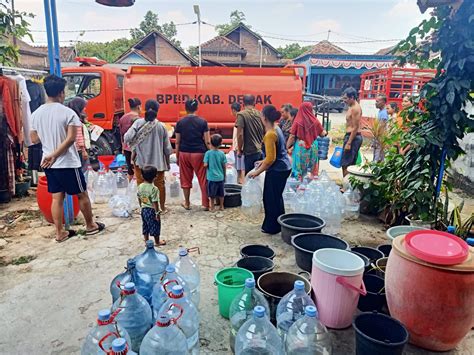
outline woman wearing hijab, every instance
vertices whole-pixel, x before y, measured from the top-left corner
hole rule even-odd
[[[168,171],[170,166],[169,160],[172,149],[168,133],[164,125],[156,118],[159,110],[159,103],[155,100],[151,99],[146,101],[145,106],[145,119],[139,118],[135,120],[124,136],[124,141],[135,154],[134,161],[135,168],[134,172],[138,184],[144,183],[144,179],[142,175],[141,168],[148,166],[152,166],[156,168],[158,173],[154,180],[154,185],[159,188],[160,198],[160,209],[163,214],[167,212],[165,205],[166,198],[165,183],[165,171]]]
[[[318,175],[318,145],[317,138],[327,135],[327,133],[324,129],[319,121],[315,116],[313,112],[313,105],[309,102],[303,102],[300,107],[292,125],[290,132],[290,136],[287,142],[287,150],[293,147],[292,160],[292,175],[301,180],[309,173],[313,176]]]
[[[75,144],[79,157],[81,161],[82,170],[85,171],[86,167],[89,157],[88,151],[90,148],[90,136],[87,125],[86,115],[84,111],[87,105],[87,101],[81,97],[75,97],[66,105],[71,109],[77,114],[82,124],[82,129],[77,129]]]

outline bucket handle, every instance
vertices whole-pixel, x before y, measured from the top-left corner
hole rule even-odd
[[[358,288],[347,282],[345,278],[341,276],[337,276],[339,277],[336,277],[336,282],[349,289],[358,293],[363,296],[365,296],[367,293],[363,280],[361,280],[361,286]]]
[[[304,271],[297,272],[299,273],[297,274],[301,276],[306,275],[306,277],[305,277],[309,282],[311,279],[311,274],[309,272],[305,271]]]

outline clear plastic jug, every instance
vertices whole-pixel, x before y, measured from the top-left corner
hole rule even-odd
[[[276,329],[265,314],[265,308],[261,306],[256,306],[253,312],[253,316],[242,325],[238,331],[235,343],[235,354],[238,355],[254,354],[265,355],[284,355],[283,344],[278,334]]]
[[[110,188],[112,192],[111,194],[113,195],[117,193],[117,186],[116,175],[110,168],[106,173],[105,175],[106,179],[109,184],[109,188]]]
[[[191,300],[198,308],[200,301],[200,275],[199,268],[197,264],[189,255],[189,250],[181,246],[179,249],[178,257],[175,262],[175,267],[176,271],[186,282],[190,290],[191,294]]]
[[[226,184],[237,184],[238,179],[237,175],[237,171],[233,165],[229,164],[227,164],[226,169],[226,178],[225,180]]]
[[[122,195],[126,195],[127,193],[128,183],[128,179],[127,175],[123,170],[122,168],[118,168],[115,177],[117,188],[117,194]]]
[[[188,299],[184,295],[182,286],[177,285],[172,287],[172,289],[169,295],[169,299],[162,307],[159,312],[159,315],[166,314],[173,318],[177,319],[176,324],[183,332],[186,337],[187,347],[190,354],[199,354],[199,314],[194,304]]]
[[[97,179],[94,182],[94,189],[95,203],[102,204],[104,204],[108,202],[113,193],[113,191],[110,184],[107,179],[104,171],[99,171]]]
[[[100,350],[99,342],[104,349],[109,349],[112,345],[112,341],[117,338],[125,338],[129,345],[130,343],[130,338],[126,330],[119,325],[115,320],[118,311],[112,315],[110,309],[105,309],[98,312],[97,324],[90,330],[83,343],[81,350],[81,355],[97,354]]]
[[[349,220],[354,220],[358,219],[359,215],[360,205],[360,196],[358,192],[359,191],[354,191],[349,185],[349,188],[345,191],[343,195],[345,203],[345,218]]]
[[[294,289],[284,296],[280,301],[277,307],[276,315],[278,332],[282,338],[283,342],[285,342],[287,333],[290,327],[295,321],[304,316],[306,306],[315,306],[314,302],[306,292],[304,282],[298,279],[294,284]]]
[[[136,268],[136,263],[134,259],[128,259],[126,268],[124,272],[119,274],[115,276],[110,285],[110,292],[112,296],[112,302],[114,303],[120,297],[121,289],[127,282],[133,282],[135,285],[138,293],[146,299],[149,304],[151,304],[153,287],[153,282],[150,275],[143,273],[139,272]]]
[[[317,318],[316,308],[312,306],[307,306],[305,309],[305,315],[292,324],[288,332],[286,343],[286,347],[287,355],[330,355],[332,352],[332,344],[331,337],[326,328]]]
[[[184,295],[190,299],[191,293],[188,285],[186,281],[177,273],[174,264],[169,264],[166,268],[165,272],[158,283],[156,283],[153,289],[152,303],[153,318],[155,322],[158,318],[158,313],[162,306],[169,298],[168,296],[171,291],[172,287],[176,285],[180,285],[183,287]]]
[[[130,205],[132,210],[139,208],[138,197],[137,198],[138,189],[137,182],[135,176],[134,176],[129,183],[127,189],[127,193],[130,198]]]
[[[256,179],[246,179],[241,191],[241,197],[242,201],[241,210],[243,214],[250,218],[256,218],[260,214],[262,207],[262,200],[263,196],[262,189],[259,183]]]
[[[163,274],[167,265],[169,264],[169,260],[166,254],[156,250],[154,246],[154,241],[148,240],[146,243],[146,249],[143,253],[138,255],[134,258],[136,262],[136,267],[138,271],[150,275],[154,284],[158,282]]]
[[[268,317],[270,310],[268,302],[262,293],[255,288],[255,279],[251,278],[245,279],[245,286],[241,293],[235,297],[230,306],[229,317],[231,325],[230,334],[230,346],[234,352],[235,338],[240,328],[248,319],[252,317],[254,308],[257,306],[261,306],[265,308],[265,313]]]
[[[107,351],[105,352],[101,350],[98,354],[99,355],[105,354],[110,355],[137,355],[137,353],[131,350],[128,344],[125,339],[121,338],[118,338],[113,341],[110,349],[103,349]]]
[[[146,335],[142,342],[140,349],[140,355],[154,355],[158,354],[163,355],[187,355],[188,353],[186,338],[184,334],[176,324],[177,319],[170,319],[169,315],[165,314],[159,317],[155,325]]]
[[[125,284],[120,297],[113,305],[113,311],[121,309],[116,318],[117,322],[128,332],[131,340],[131,349],[138,353],[142,340],[152,325],[152,312],[149,304],[143,297],[136,292],[135,284],[131,282]]]

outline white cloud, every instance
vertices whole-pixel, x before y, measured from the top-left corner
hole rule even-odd
[[[402,18],[411,17],[414,15],[419,16],[420,11],[415,1],[411,0],[401,0],[394,4],[394,6],[390,8],[387,12],[388,16],[395,17],[400,17]]]
[[[337,20],[331,19],[327,19],[325,20],[320,20],[314,21],[309,24],[309,28],[311,32],[312,33],[316,34],[317,33],[324,32],[329,30],[334,31],[340,31],[342,26],[341,25]]]

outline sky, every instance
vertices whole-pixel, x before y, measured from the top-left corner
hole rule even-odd
[[[396,44],[398,40],[407,37],[409,31],[427,16],[420,13],[415,0],[316,0],[310,1],[288,0],[284,1],[266,0],[218,0],[136,0],[134,7],[122,8],[113,8],[97,4],[94,0],[56,0],[61,45],[73,44],[78,41],[93,41],[100,42],[122,37],[129,37],[129,28],[137,27],[148,9],[158,13],[160,23],[173,21],[177,24],[178,38],[182,43],[183,48],[198,44],[198,32],[196,24],[187,24],[196,20],[192,5],[199,4],[203,23],[201,30],[201,42],[205,42],[217,35],[213,26],[228,22],[230,13],[236,9],[244,12],[246,16],[246,23],[275,47],[297,42],[303,45],[311,45],[328,38],[329,29],[329,40],[353,54],[371,54],[382,48]],[[43,0],[15,0],[16,9],[33,13],[35,17],[30,20],[35,45],[46,45],[45,22]],[[110,30],[99,32],[86,32],[81,36],[79,32],[61,32],[65,31],[89,30]]]

